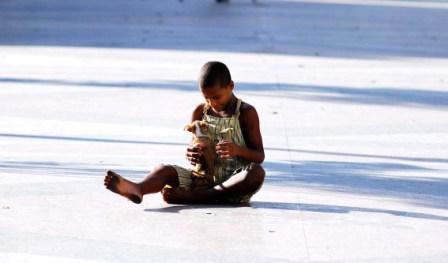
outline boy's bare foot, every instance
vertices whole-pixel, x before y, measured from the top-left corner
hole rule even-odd
[[[136,184],[132,182],[125,179],[115,172],[108,170],[104,180],[104,184],[106,187],[108,189],[115,193],[119,194],[127,198],[133,202],[138,204],[142,202],[142,194],[141,194],[139,189]]]

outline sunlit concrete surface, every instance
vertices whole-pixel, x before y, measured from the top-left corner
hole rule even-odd
[[[447,262],[448,252],[448,1],[327,0],[293,1],[231,1],[225,5],[210,1],[27,1],[11,0],[0,2],[0,262]],[[142,204],[136,205],[104,189],[103,178],[107,169],[113,169],[136,181],[141,180],[157,163],[173,163],[188,166],[184,156],[189,137],[182,129],[190,118],[192,109],[203,100],[196,84],[199,68],[208,60],[221,60],[229,66],[236,85],[236,95],[255,106],[259,112],[266,154],[264,165],[267,175],[264,186],[247,207],[166,205],[159,194],[145,197]]]

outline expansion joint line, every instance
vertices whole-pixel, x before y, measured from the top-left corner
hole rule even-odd
[[[291,165],[289,167],[290,174],[293,174],[293,165],[292,167],[293,162],[290,141],[288,131],[287,121],[287,117],[285,113],[286,111],[283,110],[284,105],[286,105],[284,102],[284,96],[279,96],[281,99],[281,103],[279,106],[279,112],[282,119],[284,134],[286,141],[287,150],[288,154],[288,158]],[[297,221],[299,224],[299,219],[301,225],[303,238],[304,238],[305,245],[307,258],[307,262],[310,262],[310,256],[309,249],[308,240],[304,224],[304,222],[300,220],[300,218],[299,217]],[[277,92],[282,92],[280,88],[279,81],[279,79],[277,71],[274,71],[274,74]],[[299,209],[299,215],[302,216],[303,212],[303,211],[300,207],[300,203],[299,192],[297,192],[297,205]]]

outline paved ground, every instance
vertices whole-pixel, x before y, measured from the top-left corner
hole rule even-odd
[[[220,6],[211,1],[0,1],[0,262],[445,262],[448,255],[448,51],[448,3],[444,1],[331,1],[236,1]],[[192,108],[202,101],[195,82],[200,66],[208,60],[222,60],[231,68],[237,95],[256,106],[260,115],[266,154],[267,179],[263,188],[247,207],[197,206],[173,206],[165,204],[159,195],[147,196],[141,205],[136,205],[103,189],[102,181],[106,169],[114,169],[137,181],[160,162],[187,165],[183,157],[189,137],[182,129],[189,119]]]

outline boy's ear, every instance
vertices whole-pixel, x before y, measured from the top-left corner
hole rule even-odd
[[[230,80],[230,82],[228,86],[230,89],[231,90],[233,91],[234,87],[234,83],[233,80]]]

